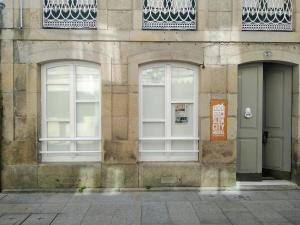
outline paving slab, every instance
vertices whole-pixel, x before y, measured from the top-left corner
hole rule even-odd
[[[294,224],[300,224],[300,210],[290,210],[288,211],[284,210],[280,212],[278,212],[290,222]]]
[[[58,214],[32,214],[21,224],[24,225],[50,225],[53,220],[54,220],[57,215]]]
[[[269,191],[181,191],[171,192],[166,191],[158,192],[131,192],[75,193],[41,193],[19,194],[8,193],[4,198],[0,199],[0,225],[50,225],[152,225],[253,225],[300,225],[300,191],[289,190]]]
[[[39,210],[40,204],[23,203],[21,204],[11,204],[12,208],[11,207],[10,212],[15,213],[37,213]]]
[[[182,202],[177,201],[173,202],[169,202],[171,201],[167,202],[167,205],[170,217],[173,224],[184,225],[184,224],[189,225],[193,225],[200,224],[200,222],[191,203],[186,201]]]
[[[70,203],[70,202],[65,205],[62,209],[61,212],[64,213],[82,214],[85,214],[89,208],[90,207],[90,203],[85,203],[83,200],[83,203]]]
[[[232,224],[233,225],[262,225],[262,224],[252,213],[248,212],[244,212],[228,211],[230,212],[225,212],[226,215],[229,219]]]
[[[193,206],[197,215],[199,219],[201,224],[230,224],[229,220],[227,218],[224,214],[222,210],[219,208],[215,202],[203,201],[199,201],[201,202],[193,202]]]
[[[58,214],[51,224],[52,225],[81,225],[81,223],[85,215],[83,214],[77,214],[65,213],[62,213]]]
[[[58,213],[62,212],[62,211],[65,206],[65,204],[63,203],[47,203],[39,205],[38,209],[37,210],[38,213]]]
[[[29,215],[30,214],[5,214],[0,217],[0,225],[18,225],[22,223]]]
[[[260,221],[266,223],[288,223],[289,221],[284,217],[270,207],[269,206],[265,206],[265,204],[263,204],[253,201],[255,202],[250,202],[244,203],[245,205],[254,216]]]
[[[221,210],[224,211],[238,211],[243,212],[248,211],[246,207],[239,201],[219,200],[221,201],[216,201],[216,203]]]
[[[145,202],[142,206],[142,219],[141,217],[142,224],[170,224],[172,223],[170,218],[169,215],[166,203],[164,202]]]

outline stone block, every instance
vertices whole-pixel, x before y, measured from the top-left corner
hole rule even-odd
[[[238,91],[238,66],[236,65],[228,65],[227,79],[228,87],[228,92],[231,93],[237,93]]]
[[[27,135],[26,124],[27,126],[26,121],[26,117],[15,117],[15,140],[19,141],[23,141],[26,140]]]
[[[127,94],[128,92],[128,85],[113,85],[112,88],[112,93],[117,94]]]
[[[26,75],[27,65],[25,64],[14,64],[14,86],[16,91],[26,91]]]
[[[130,94],[128,95],[129,107],[129,118],[134,117],[139,117],[139,95],[134,93],[135,94]]]
[[[14,56],[14,50],[13,41],[9,40],[1,40],[1,64],[13,64]]]
[[[37,149],[33,138],[28,138],[25,140],[10,142],[6,142],[2,143],[5,147],[2,151],[3,164],[7,165],[30,164],[36,164],[37,162]]]
[[[100,3],[100,6],[102,10],[101,9],[100,11],[98,7],[97,14],[97,19],[96,23],[97,29],[102,30],[107,30],[108,28],[108,12],[107,10],[103,10],[104,8],[101,7],[101,2],[103,2],[102,0]]]
[[[131,30],[132,26],[132,12],[130,11],[108,11],[108,29],[113,30]],[[128,0],[127,2],[129,2]]]
[[[112,138],[112,118],[109,116],[102,116],[101,127],[103,143],[107,140],[111,140]]]
[[[202,162],[205,163],[214,163],[231,164],[235,162],[236,160],[236,141],[234,140],[229,140],[227,141],[221,141],[217,142],[203,141],[202,150]]]
[[[114,64],[113,66],[112,64],[112,85],[127,85],[128,81],[128,78],[127,65]]]
[[[227,70],[226,66],[222,66],[218,67],[214,67],[212,70],[211,68],[211,92],[214,93],[226,93],[227,89]]]
[[[38,184],[39,188],[49,189],[54,188],[78,188],[82,187],[91,188],[99,188],[101,183],[101,165],[94,163],[87,163],[83,164],[41,164],[38,168]]]
[[[202,140],[206,140],[206,141],[210,140],[210,118],[199,118],[200,123],[199,126],[200,130],[199,128],[200,138]]]
[[[195,187],[200,186],[200,180],[201,176],[200,171],[200,165],[197,163],[188,162],[186,163],[144,163],[140,164],[139,179],[139,187],[172,187],[176,186],[187,187]]]
[[[208,3],[208,11],[213,12],[228,12],[232,11],[232,0],[209,0]]]
[[[2,118],[2,124],[1,133],[2,142],[7,143],[5,142],[10,142],[14,140],[14,118],[12,117],[7,116]],[[1,144],[4,146],[6,146],[3,143]]]
[[[237,117],[237,111],[238,99],[238,95],[236,94],[229,94],[227,95],[228,103],[228,116],[231,117],[229,116],[233,117]]]
[[[41,92],[41,67],[36,64],[27,64],[26,82],[26,88],[27,92]]]
[[[127,117],[128,115],[128,95],[126,94],[113,94],[112,97],[112,113],[113,117]]]
[[[214,67],[210,68],[210,65],[216,65],[220,63],[221,56],[220,53],[220,46],[216,44],[214,45],[206,46],[204,50],[204,55],[205,69],[201,70],[204,71],[206,71],[206,73],[210,74],[210,69],[212,70],[213,68]]]
[[[201,186],[204,187],[225,187],[234,186],[236,181],[236,172],[235,165],[230,165],[226,166],[220,165],[221,166],[213,165],[209,165],[203,164],[201,168]]]
[[[23,117],[21,116],[26,116],[27,112],[27,103],[26,99],[27,99],[26,95],[27,93],[23,91],[19,91],[15,92],[15,115],[18,116]]]
[[[227,131],[227,139],[230,140],[235,140],[237,137],[237,118],[235,117],[228,117],[227,122],[228,122]]]
[[[211,89],[211,68],[209,67],[204,68],[206,69],[202,69],[200,74],[199,91],[201,93],[210,93]]]
[[[130,118],[128,122],[128,140],[133,141],[137,141],[139,138],[139,118],[137,117],[130,117]]]
[[[109,0],[107,3],[109,11],[110,10],[131,10],[132,8],[132,1],[124,0]]]
[[[210,107],[211,95],[206,93],[201,93],[199,99],[198,108],[199,106],[199,116],[202,117],[210,117]]]
[[[136,164],[132,164],[132,165],[128,164],[124,164],[124,165],[120,164],[116,165],[107,164],[103,164],[102,167],[102,177],[101,175],[102,181],[102,187],[113,188],[123,187],[124,188],[130,188],[137,187],[138,185],[138,168]]]
[[[14,83],[13,66],[13,64],[1,64],[1,90],[2,94],[4,92],[6,93],[11,92],[13,91]]]
[[[2,186],[4,190],[7,189],[28,189],[37,188],[37,166],[35,165],[11,165],[9,166],[4,166],[3,170],[2,171]]]
[[[231,12],[208,12],[208,19],[207,24],[208,22],[207,28],[210,30],[215,30],[222,31],[231,30],[232,22],[232,16]]]
[[[127,140],[128,138],[128,118],[126,117],[113,117],[112,120],[112,136],[113,140]]]
[[[138,141],[113,141],[107,140],[104,145],[104,161],[108,163],[136,163],[138,160]]]
[[[142,10],[133,10],[133,30],[141,30],[142,28],[143,23],[142,20],[142,16],[143,14]]]

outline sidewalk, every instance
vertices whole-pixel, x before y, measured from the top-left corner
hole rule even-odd
[[[171,224],[178,225],[194,225],[198,224],[207,225],[258,225],[300,225],[300,190],[257,191],[210,191],[148,192],[115,192],[93,193],[18,193],[0,194],[0,225],[77,225],[167,225]]]

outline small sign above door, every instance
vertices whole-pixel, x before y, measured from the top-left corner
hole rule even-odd
[[[210,120],[211,131],[210,133],[211,141],[226,141],[227,139],[227,100],[223,99],[212,99],[211,102],[210,110],[211,114],[211,122]]]

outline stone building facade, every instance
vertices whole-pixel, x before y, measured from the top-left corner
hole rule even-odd
[[[258,8],[254,0],[245,5],[247,1],[233,0],[195,0],[196,4],[180,8],[195,8],[195,23],[187,27],[156,27],[152,29],[145,27],[145,4],[155,4],[138,0],[98,0],[95,19],[92,29],[73,29],[72,24],[66,29],[49,29],[45,24],[45,2],[40,0],[4,0],[6,7],[1,13],[1,60],[2,134],[1,152],[2,166],[2,190],[23,189],[86,188],[107,188],[118,187],[125,188],[234,186],[239,172],[243,173],[252,179],[251,174],[261,175],[265,153],[261,153],[263,128],[257,132],[256,145],[242,140],[244,112],[240,78],[251,66],[260,74],[259,66],[271,67],[275,66],[290,67],[293,81],[287,86],[291,96],[291,101],[287,108],[291,107],[290,120],[290,152],[279,154],[282,158],[287,154],[287,159],[278,159],[281,166],[272,172],[286,175],[295,183],[300,184],[300,82],[299,75],[300,53],[300,5],[298,1],[282,1],[283,6],[270,6],[264,10],[286,9],[289,4],[293,5],[286,15],[291,16],[291,26],[266,26],[259,30],[259,26],[251,30],[245,28],[243,18],[246,8]],[[227,100],[227,139],[216,141],[212,140],[210,131],[212,118],[210,103],[212,99]],[[261,125],[262,121],[258,118],[264,107],[258,106],[262,99],[249,106],[252,111],[248,121],[254,116]],[[261,97],[260,90],[245,95]],[[156,119],[150,115],[163,114],[163,118]],[[192,97],[186,101],[179,98],[184,95]],[[279,102],[278,95],[273,95],[274,102]],[[270,106],[273,113],[279,110],[274,106]],[[257,81],[251,90],[261,85]],[[255,126],[250,125],[251,129],[257,131]],[[63,120],[64,112],[68,118]],[[195,1],[186,1],[188,5]],[[279,21],[284,25],[289,22]],[[247,143],[252,147],[249,151]],[[181,116],[182,121],[176,121]]]

